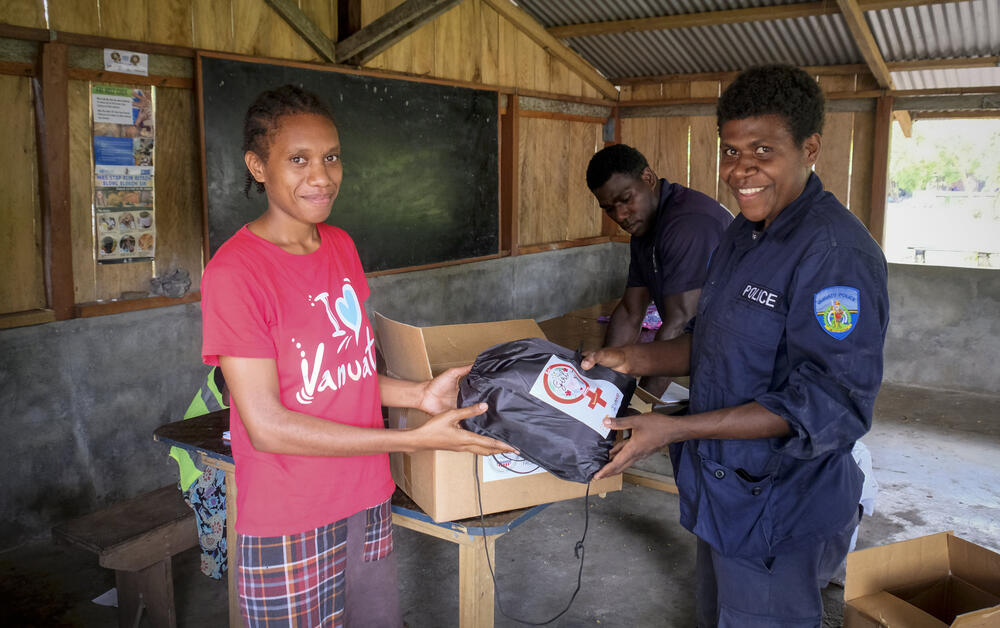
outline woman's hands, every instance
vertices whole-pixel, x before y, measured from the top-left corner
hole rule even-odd
[[[458,409],[454,408],[433,416],[424,424],[412,432],[417,449],[438,449],[472,453],[483,456],[501,453],[517,453],[514,448],[500,441],[466,430],[459,425],[459,421],[484,413],[488,407],[484,402],[472,406]]]
[[[490,455],[506,452],[517,452],[513,448],[500,441],[466,430],[459,425],[459,421],[484,413],[488,407],[485,403],[458,409],[457,402],[459,381],[470,372],[472,365],[464,367],[448,369],[433,379],[424,383],[424,390],[418,408],[433,417],[429,421],[415,431],[421,441],[421,448],[430,449],[442,449],[473,453],[479,455]]]
[[[472,364],[465,367],[448,369],[433,379],[424,383],[424,390],[417,408],[431,415],[436,415],[457,407],[458,385],[460,380],[470,372]]]

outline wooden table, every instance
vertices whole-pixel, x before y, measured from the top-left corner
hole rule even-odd
[[[498,538],[522,524],[546,508],[548,504],[484,516],[482,523],[479,518],[437,523],[422,511],[406,494],[397,488],[392,498],[393,524],[457,544],[459,548],[459,627],[464,628],[491,628],[494,624],[494,585],[484,552],[485,546],[495,564],[495,543]],[[226,495],[228,584],[230,627],[235,628],[243,626],[236,588],[236,534],[234,527],[236,516],[236,496],[235,469],[229,442],[222,439],[223,432],[229,428],[229,410],[225,409],[205,415],[160,426],[154,433],[154,440],[182,448],[198,456],[204,465],[225,471]]]

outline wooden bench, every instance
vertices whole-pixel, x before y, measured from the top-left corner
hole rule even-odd
[[[100,566],[115,570],[118,599],[119,627],[137,628],[145,610],[149,621],[148,625],[158,628],[177,628],[171,563],[173,555],[197,545],[199,540],[194,513],[184,500],[176,486],[166,486],[52,528],[53,537],[97,553]]]

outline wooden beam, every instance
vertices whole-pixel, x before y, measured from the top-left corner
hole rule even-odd
[[[615,86],[604,77],[585,60],[554,37],[528,13],[507,0],[483,0],[484,4],[488,5],[548,52],[564,63],[573,71],[607,97],[613,100],[618,100],[619,93]]]
[[[961,57],[945,59],[928,59],[892,62],[885,62],[890,72],[902,72],[926,70],[992,67],[1000,65],[1000,56],[986,56],[982,57]],[[706,81],[710,80],[729,81],[735,78],[739,73],[735,72],[713,72],[640,76],[634,77],[612,77],[608,80],[618,85],[677,82]],[[805,66],[801,69],[814,76],[830,75],[865,74],[871,72],[866,64],[840,64],[825,66]]]
[[[857,0],[836,0],[854,40],[880,87],[887,89],[893,89],[894,87],[890,72],[868,26]]]
[[[500,117],[500,191],[500,250],[507,252],[511,255],[518,255],[519,249],[518,235],[519,175],[519,135],[520,119],[519,99],[517,94],[508,94],[504,113]]]
[[[984,56],[982,57],[962,57],[942,59],[927,59],[896,62],[887,62],[888,69],[892,72],[900,72],[945,69],[955,69],[989,67],[995,67],[1000,65],[1000,56]]]
[[[357,32],[341,40],[336,46],[336,55],[339,63],[345,63],[351,65],[362,65],[410,34],[460,2],[462,0],[407,0],[378,18]]]
[[[622,477],[623,481],[634,485],[646,487],[669,493],[678,494],[678,490],[673,477],[632,467],[628,471],[624,472]]]
[[[977,111],[960,111],[938,112],[912,112],[911,118],[914,122],[919,120],[928,119],[996,119],[1000,118],[1000,111],[992,110],[981,110]]]
[[[912,135],[912,120],[908,111],[902,110],[897,110],[893,112],[894,119],[899,123],[901,131],[902,131],[905,137],[910,138]]]
[[[605,34],[690,28],[757,21],[765,21],[836,14],[839,10],[827,2],[820,1],[785,5],[693,13],[603,22],[576,24],[554,27],[547,29],[550,35],[559,39],[600,35]]]
[[[326,61],[332,63],[336,62],[336,52],[334,44],[327,36],[299,7],[297,3],[292,0],[265,0],[270,7],[281,17]]]
[[[873,137],[872,184],[870,203],[870,217],[868,227],[873,238],[882,246],[884,239],[884,231],[889,159],[894,100],[894,96],[883,96],[878,99]]]
[[[990,110],[995,111],[1000,110],[1000,96],[988,94],[984,95],[978,94],[945,96],[900,97],[896,94],[896,105],[899,109],[912,112],[917,111],[961,111]]]
[[[547,29],[550,34],[559,39],[617,33],[702,27],[758,21],[769,21],[838,14],[838,9],[831,2],[822,0],[785,5],[670,15],[633,19],[564,25]],[[869,11],[955,2],[960,0],[859,0],[860,10]]]
[[[730,72],[713,72],[678,74],[656,75],[633,77],[614,77],[609,80],[618,85],[652,83],[711,81],[731,81],[738,75],[738,71]],[[869,73],[867,65],[861,64],[844,64],[840,65],[818,66],[803,66],[802,69],[811,75],[817,76],[824,75],[844,75],[864,73]]]
[[[38,127],[40,172],[42,192],[44,234],[44,254],[47,284],[47,297],[49,306],[54,312],[56,320],[66,320],[73,316],[74,294],[70,194],[70,154],[67,58],[68,45],[61,43],[47,43],[42,45],[40,76],[42,81],[34,83],[40,94],[36,92],[36,114]]]

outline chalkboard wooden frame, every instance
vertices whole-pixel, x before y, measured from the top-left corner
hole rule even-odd
[[[240,227],[265,211],[267,198],[251,190],[249,200],[243,193],[245,167],[241,150],[243,117],[248,106],[260,91],[295,82],[321,96],[331,105],[343,146],[346,174],[328,223],[343,227],[354,238],[366,272],[396,272],[501,256],[499,163],[500,91],[442,81],[336,67],[225,54],[199,52],[196,59],[198,122],[201,143],[205,260]]]

